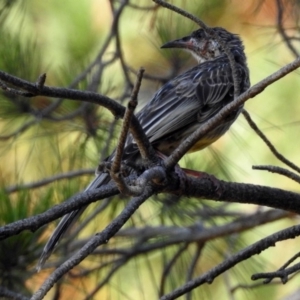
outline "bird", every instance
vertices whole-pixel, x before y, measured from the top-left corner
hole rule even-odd
[[[189,35],[166,43],[160,48],[180,48],[190,53],[197,61],[197,65],[168,81],[156,92],[152,98],[136,115],[153,148],[165,157],[170,155],[183,141],[187,137],[213,117],[225,106],[235,99],[235,90],[233,74],[230,60],[224,48],[224,44],[234,61],[237,89],[240,95],[250,87],[249,70],[242,40],[238,35],[232,33],[221,27],[212,27],[208,30],[201,28],[194,31]],[[36,269],[40,270],[53,251],[59,240],[79,217],[86,207],[85,206],[67,214],[63,217],[45,245]],[[216,126],[198,140],[189,152],[199,151],[210,145],[222,136],[230,127],[243,109],[243,104],[231,112]],[[123,160],[124,164],[137,161],[141,159],[138,148],[132,136],[128,134],[123,153]],[[85,190],[86,191],[98,188],[112,180],[109,173],[98,171],[94,179]],[[105,160],[111,162],[114,158],[114,152]]]

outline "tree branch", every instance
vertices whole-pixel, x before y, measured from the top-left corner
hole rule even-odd
[[[8,224],[0,227],[0,240],[4,239],[17,234],[25,230],[35,231],[42,226],[70,212],[80,208],[85,205],[89,204],[98,200],[106,198],[115,195],[119,193],[118,188],[109,184],[97,189],[91,190],[76,194],[72,197],[64,202],[51,208],[45,212],[31,217]]]
[[[140,196],[132,199],[118,216],[100,233],[97,234],[89,240],[85,246],[83,247],[74,255],[68,260],[56,269],[46,280],[42,285],[38,291],[32,296],[31,300],[41,300],[58,280],[72,268],[77,265],[91,253],[100,245],[108,242],[111,237],[115,235],[139,207],[147,199],[154,193],[152,189],[149,185],[144,191],[144,193]]]
[[[183,295],[205,283],[211,284],[215,278],[219,275],[232,268],[239,263],[249,258],[254,255],[259,254],[263,251],[270,247],[275,246],[276,242],[282,241],[288,239],[292,239],[300,235],[300,226],[298,225],[278,232],[267,237],[247,247],[235,254],[234,254],[226,259],[221,263],[210,270],[201,276],[190,281],[181,287],[176,289],[170,293],[160,298],[160,300],[171,300],[176,299],[182,295]]]

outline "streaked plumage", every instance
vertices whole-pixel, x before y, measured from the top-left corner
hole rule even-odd
[[[182,48],[192,53],[197,60],[199,64],[193,68],[171,80],[159,89],[149,103],[136,115],[154,148],[165,155],[169,155],[182,141],[234,99],[234,87],[230,63],[219,42],[207,34],[202,28],[185,37],[165,44],[162,48]],[[234,56],[240,93],[244,92],[250,86],[248,69],[242,43],[238,36],[230,33],[222,28],[217,27],[212,30],[219,36]],[[38,267],[40,269],[53,250],[60,237],[79,216],[86,207],[82,208],[63,217],[56,229],[48,241],[43,251]],[[226,132],[242,110],[242,106],[224,119],[219,125],[198,141],[190,151],[197,151],[206,147],[215,141]],[[139,159],[138,149],[130,134],[127,139],[123,157],[124,161],[134,162]],[[99,173],[86,190],[93,189],[111,181],[108,173]],[[114,153],[107,159],[112,161]]]

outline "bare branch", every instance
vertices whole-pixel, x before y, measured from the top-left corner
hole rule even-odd
[[[300,183],[300,176],[299,176],[288,170],[280,167],[274,166],[253,166],[252,169],[257,170],[265,170],[274,173],[280,174],[285,176],[297,182],[298,183]]]
[[[21,300],[29,300],[29,298],[24,296],[19,293],[17,293],[8,289],[4,287],[0,286],[0,297],[3,299]],[[2,298],[3,297],[5,298]]]
[[[32,296],[31,300],[41,300],[48,292],[55,283],[66,273],[75,266],[77,265],[91,253],[100,245],[108,242],[111,237],[115,235],[122,227],[132,215],[139,207],[147,199],[153,194],[152,188],[148,186],[144,191],[144,193],[140,196],[132,199],[127,205],[121,213],[100,233],[91,238],[84,247],[83,247],[74,255],[68,260],[56,269],[46,280],[42,285],[38,291]]]
[[[160,298],[164,293],[167,277],[171,271],[173,266],[179,258],[187,249],[189,244],[188,243],[184,243],[177,251],[173,256],[171,260],[165,265],[163,270],[161,280],[160,282],[159,293]]]
[[[279,210],[270,210],[265,212],[259,213],[256,212],[222,225],[209,228],[205,228],[199,224],[195,224],[191,226],[182,228],[177,226],[162,226],[152,227],[148,226],[141,228],[130,228],[122,230],[115,235],[115,238],[119,237],[124,238],[136,238],[137,240],[136,247],[107,249],[99,249],[93,254],[98,255],[120,254],[118,255],[132,255],[133,258],[138,254],[144,254],[170,246],[182,244],[183,241],[187,243],[203,243],[232,234],[237,234],[261,225],[265,224],[291,216],[291,213]],[[156,238],[162,238],[157,241],[150,244],[141,244],[140,239],[149,240]]]
[[[138,94],[140,87],[144,70],[145,69],[141,68],[138,73],[136,82],[132,92],[131,98],[129,102],[124,116],[122,129],[119,138],[118,144],[115,153],[111,168],[111,172],[110,172],[112,179],[114,179],[121,193],[132,193],[129,186],[126,186],[125,182],[122,177],[120,173],[121,168],[121,164],[124,148],[131,123],[131,120],[138,102],[137,100]],[[148,151],[141,144],[141,155],[145,157]]]
[[[124,1],[113,14],[113,21],[111,26],[111,30],[109,34],[105,40],[97,56],[83,72],[77,76],[69,86],[71,88],[73,88],[77,86],[80,82],[86,78],[89,73],[98,65],[104,67],[102,66],[106,64],[102,62],[103,56],[109,45],[113,39],[115,35],[116,29],[118,28],[118,24],[122,13],[126,6],[126,1]],[[115,55],[111,62],[113,62],[117,56]],[[98,77],[101,73],[102,72],[98,72]],[[96,90],[95,87],[94,90]]]
[[[142,158],[150,161],[154,163],[155,162],[157,161],[155,151],[150,143],[148,138],[145,134],[143,130],[140,133],[139,128],[134,128],[136,127],[131,125],[130,130],[137,145],[141,154]],[[134,90],[132,92],[131,101],[134,102],[129,105],[135,104],[134,105],[134,110],[137,103],[137,99],[143,75],[145,70],[141,68],[138,73],[137,82],[136,82]]]
[[[300,257],[300,252],[299,252],[296,254],[285,263],[277,272],[263,273],[258,273],[253,275],[252,278],[254,280],[265,278],[266,278],[263,283],[265,284],[270,283],[273,279],[277,277],[281,278],[282,283],[286,283],[288,280],[288,275],[295,273],[300,270],[300,265],[299,263],[290,268],[287,268],[290,264],[298,258]]]
[[[298,51],[296,49],[291,42],[291,40],[290,38],[285,31],[283,24],[284,9],[284,5],[282,2],[282,0],[276,0],[277,12],[277,28],[279,32],[282,37],[288,48],[294,56],[294,57],[298,57],[299,55]]]
[[[197,24],[204,29],[208,29],[209,27],[202,21],[198,18],[191,14],[173,5],[162,0],[154,0],[152,1],[162,6],[179,14],[193,21]]]
[[[95,173],[95,169],[81,169],[83,170],[72,171],[56,175],[46,178],[45,178],[40,181],[30,183],[22,184],[15,185],[7,187],[4,188],[5,192],[9,193],[13,193],[24,189],[32,189],[37,188],[62,179],[68,179],[84,175],[91,175]]]
[[[20,90],[8,87],[8,86],[1,81],[0,82],[0,87],[3,91],[11,94],[14,95],[26,97],[31,97],[35,95],[29,92],[24,91],[20,91]]]
[[[299,173],[300,173],[300,168],[293,163],[291,162],[287,159],[281,154],[277,151],[275,147],[268,139],[258,127],[252,119],[249,113],[245,110],[244,109],[242,113],[250,126],[264,142],[275,156],[278,159],[285,164],[293,169]]]
[[[106,198],[115,195],[119,193],[118,189],[110,184],[103,186],[99,189],[90,190],[85,192],[79,193],[73,196],[64,202],[51,208],[45,212],[40,214],[5,225],[0,228],[0,240],[4,239],[17,234],[25,230],[29,230],[34,231],[46,224],[61,217],[66,214],[98,200]]]
[[[117,117],[123,117],[125,112],[125,108],[121,105],[108,97],[93,92],[76,90],[72,89],[59,88],[44,86],[42,90],[39,90],[36,85],[29,82],[25,80],[20,79],[17,77],[8,74],[4,72],[0,71],[0,79],[20,89],[27,91],[29,92],[24,94],[31,96],[29,97],[40,95],[59,98],[66,98],[72,100],[77,100],[84,101],[90,103],[94,103],[102,106],[108,109],[111,113]],[[132,116],[132,127],[138,136],[143,136],[143,130],[140,125],[135,116]],[[144,145],[147,147],[147,144]]]
[[[15,131],[11,133],[6,135],[2,135],[0,136],[0,140],[8,140],[15,137],[20,134],[24,132],[28,129],[33,125],[37,123],[37,120],[33,119],[35,120],[31,120],[26,123],[25,123],[16,130]]]
[[[263,279],[267,279],[263,282],[265,283],[268,283],[274,279],[275,278],[280,278],[282,283],[284,284],[287,283],[289,275],[294,273],[299,272],[300,268],[300,263],[298,263],[292,266],[293,267],[283,269],[278,271],[266,273],[259,273],[252,275],[251,279],[254,280]]]
[[[255,255],[260,253],[270,247],[273,247],[277,242],[282,241],[288,239],[292,239],[300,235],[300,227],[299,225],[278,232],[267,237],[247,247],[235,254],[234,254],[226,259],[221,263],[210,270],[201,276],[195,279],[190,281],[181,287],[176,289],[172,292],[160,298],[160,300],[170,300],[176,299],[181,296],[205,283],[212,283],[215,278],[229,269],[232,268],[239,263]]]

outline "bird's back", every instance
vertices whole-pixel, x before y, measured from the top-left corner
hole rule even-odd
[[[184,139],[216,114],[225,106],[234,100],[234,84],[230,62],[225,54],[215,59],[204,62],[183,73],[171,80],[160,88],[149,103],[136,115],[152,145],[165,155],[169,155]],[[201,150],[216,140],[226,132],[240,113],[242,105],[238,109],[232,112],[216,127],[208,134],[197,142],[191,151]],[[237,75],[238,88],[241,93],[248,89],[250,85],[249,78],[249,73],[246,61],[244,63],[236,62],[235,66]],[[131,156],[132,152],[138,151],[130,136],[129,136],[125,153],[125,160],[127,155]]]

